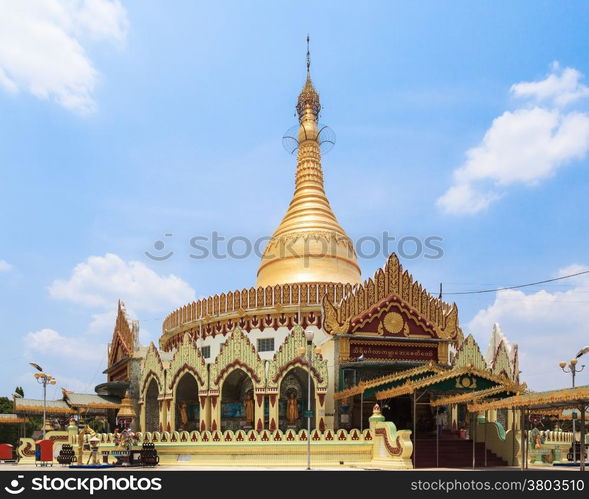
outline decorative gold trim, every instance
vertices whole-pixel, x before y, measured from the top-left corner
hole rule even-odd
[[[513,386],[503,385],[481,390],[473,393],[473,392],[464,393],[440,398],[429,403],[433,407],[443,406],[453,404],[457,404],[474,400],[483,399],[490,396],[505,392],[512,392],[516,393],[523,388],[518,385],[514,384]]]
[[[519,394],[502,400],[476,404],[469,404],[468,407],[469,412],[476,412],[495,409],[512,408],[535,408],[540,409],[552,407],[556,405],[560,408],[574,408],[581,403],[584,404],[589,404],[589,385],[580,387],[543,392]]]
[[[335,330],[342,327],[347,319],[357,320],[372,308],[385,303],[389,300],[393,300],[389,306],[375,312],[380,315],[394,305],[407,313],[421,326],[433,331],[437,338],[459,341],[463,338],[458,321],[458,310],[456,304],[449,304],[431,295],[418,283],[414,281],[412,276],[402,267],[397,256],[393,253],[389,258],[384,268],[377,270],[373,278],[369,279],[359,286],[353,288],[350,293],[346,293],[340,305],[335,308],[332,297],[326,297],[323,302],[325,311],[333,306],[335,312],[330,310],[331,317],[327,324],[328,329]],[[361,327],[372,316],[355,325],[354,329]]]
[[[369,380],[361,381],[354,387],[348,388],[334,394],[334,399],[339,400],[362,393],[368,389],[385,384],[427,372],[432,372],[436,373],[445,372],[445,369],[432,362],[427,363],[427,364],[396,373]]]
[[[16,413],[43,413],[43,407],[33,406],[28,406],[20,405],[14,409]],[[61,407],[57,408],[49,406],[45,409],[48,414],[61,413],[76,413],[72,408],[65,408]]]
[[[437,347],[437,344],[428,342],[416,342],[404,341],[396,342],[393,340],[371,340],[373,341],[366,340],[362,340],[351,338],[350,341],[350,345],[358,344],[369,345],[375,345],[398,346],[405,346],[419,348],[423,348],[427,346],[431,348]]]
[[[376,393],[376,399],[379,400],[391,398],[412,393],[418,389],[427,387],[437,383],[443,381],[457,377],[468,375],[474,375],[504,385],[511,382],[506,378],[497,376],[487,371],[481,370],[471,366],[451,369],[431,376],[414,381],[409,380],[403,385],[382,391]]]

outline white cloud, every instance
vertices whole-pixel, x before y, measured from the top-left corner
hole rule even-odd
[[[195,292],[185,281],[175,275],[161,276],[139,261],[132,261],[126,262],[115,254],[107,254],[103,256],[91,256],[86,261],[75,266],[71,276],[68,280],[55,280],[49,288],[50,294],[55,298],[69,301],[94,308],[111,309],[119,298],[123,298],[133,310],[151,313],[160,313],[194,300]]]
[[[534,100],[532,107],[522,107],[512,111],[507,111],[493,121],[480,144],[466,152],[466,162],[453,172],[454,183],[436,202],[443,211],[453,214],[473,214],[483,211],[504,195],[505,187],[512,185],[533,185],[555,174],[558,169],[572,161],[584,158],[589,150],[589,115],[578,110],[564,111],[561,106],[589,96],[589,88],[579,83],[581,75],[576,69],[566,68],[558,75],[559,68],[556,64],[553,68],[553,73],[543,80],[535,82],[524,82],[513,85],[511,91],[515,96]]]
[[[23,340],[25,355],[37,359],[51,371],[61,386],[74,390],[88,391],[103,378],[101,372],[106,367],[107,344],[111,339],[116,317],[118,298],[125,300],[129,317],[142,319],[141,312],[152,327],[154,319],[159,325],[165,315],[178,306],[194,300],[195,292],[185,281],[173,275],[161,276],[139,261],[125,261],[115,254],[107,254],[103,256],[92,256],[75,266],[68,280],[55,280],[48,289],[52,297],[80,305],[89,310],[89,326],[67,334],[48,328],[26,334]],[[145,328],[141,327],[140,336],[142,343],[154,339]],[[54,373],[60,366],[65,366],[64,371],[72,378],[65,378]]]
[[[511,92],[518,97],[527,97],[535,99],[538,102],[548,101],[560,107],[567,105],[581,98],[589,96],[589,87],[583,85],[580,81],[583,75],[577,70],[573,68],[566,68],[559,74],[559,65],[556,61],[552,67],[552,73],[543,80],[532,82],[522,82],[515,84],[511,87]]]
[[[96,362],[100,357],[106,355],[106,346],[91,344],[83,339],[78,337],[67,337],[50,328],[46,328],[38,331],[27,333],[24,339],[24,345],[26,353],[30,355],[32,354],[41,355],[45,358],[52,358],[67,359],[69,363],[84,362]]]
[[[96,107],[93,96],[99,75],[83,46],[90,41],[96,42],[103,41],[118,44],[124,41],[128,26],[126,11],[119,0],[0,0],[0,86],[12,93],[21,91],[29,92],[39,99],[54,100],[64,107],[81,114],[92,113]]]
[[[11,270],[12,270],[13,266],[4,260],[2,259],[0,259],[0,272],[7,272]]]
[[[500,197],[496,192],[485,192],[475,189],[468,183],[459,183],[449,188],[443,196],[438,199],[438,204],[444,208],[448,213],[456,213],[473,214],[485,210],[494,201]]]
[[[494,323],[499,322],[509,339],[519,344],[520,367],[523,379],[535,390],[558,388],[569,385],[570,379],[562,373],[558,364],[561,360],[567,361],[574,357],[580,348],[588,343],[589,303],[589,273],[563,281],[558,281],[552,284],[558,290],[552,291],[545,289],[529,293],[519,290],[506,290],[497,293],[493,304],[477,313],[466,328],[479,336],[490,334]],[[587,266],[573,265],[560,270],[556,276],[561,276],[589,270]],[[589,384],[589,377],[588,373],[581,373],[577,384]]]

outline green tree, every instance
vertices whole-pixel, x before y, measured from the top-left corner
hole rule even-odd
[[[11,425],[0,425],[0,443],[7,443],[16,446],[18,441],[18,426],[10,424]],[[7,397],[0,397],[0,414],[9,414],[14,413],[14,409],[12,400]]]
[[[24,391],[22,387],[23,386],[17,386],[15,390],[15,393],[19,394],[22,397],[24,397]]]

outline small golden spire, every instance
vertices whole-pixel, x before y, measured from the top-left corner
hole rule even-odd
[[[297,167],[295,179],[295,191],[287,212],[266,248],[258,271],[257,286],[262,286],[301,282],[336,282],[356,284],[361,282],[361,274],[352,242],[338,222],[325,194],[321,161],[318,115],[321,108],[319,97],[311,82],[309,40],[307,35],[307,76],[305,85],[298,98],[296,107],[299,119]]]
[[[310,53],[309,44],[310,38],[307,34],[307,52],[306,56],[307,60],[307,76],[305,85],[298,98],[296,109],[299,117],[299,121],[302,122],[305,112],[313,114],[315,119],[317,119],[321,108],[319,96],[312,83],[310,73]]]

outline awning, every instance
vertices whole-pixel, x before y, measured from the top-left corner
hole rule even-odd
[[[473,392],[478,392],[482,390],[486,390],[500,386],[508,387],[510,391],[515,392],[519,391],[519,386],[507,378],[503,376],[496,375],[488,371],[479,369],[472,366],[468,366],[443,370],[433,375],[424,377],[416,380],[408,380],[402,385],[376,392],[376,399],[380,400],[392,398],[403,395],[411,394],[420,389],[427,389],[434,391],[459,394],[467,391],[471,396]]]
[[[64,398],[68,405],[76,409],[119,409],[121,406],[121,399],[114,397],[95,394],[89,394],[70,392],[64,392]]]
[[[433,373],[437,373],[446,372],[446,369],[432,362],[430,362],[421,366],[373,379],[360,381],[357,385],[338,392],[334,395],[335,400],[340,400],[364,393],[366,398],[373,396],[377,389],[384,389],[399,385],[405,380],[412,379],[418,379]]]
[[[516,386],[500,385],[494,387],[473,392],[468,392],[459,394],[455,394],[443,397],[430,402],[431,407],[436,407],[467,402],[495,397],[507,393],[517,393],[518,389]]]
[[[476,412],[494,409],[504,409],[504,408],[540,410],[545,409],[567,409],[576,408],[589,405],[589,384],[581,387],[541,392],[531,392],[514,396],[500,400],[469,404],[467,409],[471,412]]]
[[[45,404],[46,413],[48,415],[72,414],[75,412],[64,400],[47,400],[44,405],[44,400],[15,397],[14,400],[14,411],[18,414],[43,414]]]
[[[0,424],[10,425],[11,424],[17,424],[24,423],[28,421],[28,418],[19,416],[20,415],[14,414],[0,414]]]

